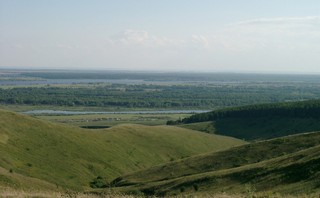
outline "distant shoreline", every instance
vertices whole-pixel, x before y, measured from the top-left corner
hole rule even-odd
[[[23,112],[23,114],[36,115],[79,115],[98,114],[186,114],[203,113],[211,111],[209,110],[164,110],[144,111],[118,111],[120,112],[112,111],[99,111],[101,112],[95,111],[73,111],[55,110],[33,110],[29,111]]]

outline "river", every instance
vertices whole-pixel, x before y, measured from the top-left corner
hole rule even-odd
[[[202,113],[209,112],[209,110],[159,110],[139,111],[118,111],[120,112],[112,111],[74,111],[56,110],[33,110],[29,111],[23,112],[24,114],[35,115],[78,115],[97,114],[187,114]]]

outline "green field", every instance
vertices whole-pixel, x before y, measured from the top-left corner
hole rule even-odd
[[[123,174],[138,170],[162,163],[187,157],[197,154],[218,150],[226,149],[238,145],[244,144],[246,142],[232,138],[201,133],[190,130],[168,126],[148,126],[127,124],[125,125],[118,125],[109,129],[99,130],[90,130],[61,124],[57,124],[39,119],[6,111],[0,110],[0,135],[1,139],[0,144],[0,166],[13,174],[2,175],[1,186],[7,186],[13,188],[30,188],[29,184],[15,178],[15,174],[40,179],[52,184],[58,188],[67,188],[75,190],[79,190],[90,189],[89,183],[98,176],[106,177],[108,182]],[[36,189],[42,188],[45,184],[41,185],[31,185]]]

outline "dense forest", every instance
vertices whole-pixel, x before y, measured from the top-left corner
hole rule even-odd
[[[46,105],[69,106],[87,106],[125,108],[155,108],[159,109],[163,108],[180,109],[202,109],[211,110],[220,108],[253,104],[303,100],[320,98],[320,88],[316,85],[303,85],[298,84],[292,85],[274,83],[274,84],[240,84],[215,84],[201,85],[166,85],[144,84],[138,85],[120,84],[90,85],[81,87],[71,85],[63,87],[50,85],[38,87],[21,87],[0,89],[0,104]]]
[[[320,118],[320,100],[309,100],[311,101],[291,102],[272,104],[248,105],[250,106],[235,107],[229,108],[213,111],[206,113],[196,114],[184,119],[176,121],[168,121],[168,124],[191,123],[209,121],[214,121],[226,118],[249,118],[270,117],[274,117],[278,116],[282,117],[301,118]]]

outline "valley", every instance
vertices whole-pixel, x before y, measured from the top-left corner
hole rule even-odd
[[[196,196],[205,197],[210,195],[233,197],[285,197],[318,196],[320,183],[319,167],[320,121],[320,103],[317,99],[317,79],[305,76],[299,82],[288,76],[288,81],[275,80],[275,76],[264,76],[266,82],[254,81],[254,75],[227,76],[229,80],[214,81],[209,79],[220,79],[215,75],[205,80],[188,81],[186,73],[176,77],[168,75],[161,82],[159,74],[154,74],[155,81],[149,81],[148,75],[138,76],[126,74],[130,80],[139,80],[138,84],[133,85],[125,81],[120,84],[91,82],[92,76],[86,74],[87,82],[64,84],[41,84],[7,85],[1,87],[0,134],[0,195],[25,192],[30,197],[39,193],[40,198],[48,195],[59,196],[130,196],[136,197],[153,196]],[[82,74],[50,73],[45,77],[49,79],[58,75],[62,78],[78,79]],[[43,73],[31,73],[23,77],[46,80]],[[73,98],[74,104],[62,102]],[[171,103],[172,98],[178,102],[176,106]],[[107,103],[119,99],[120,103]],[[74,101],[88,101],[81,104]],[[289,81],[293,84],[288,87]],[[6,77],[6,82],[11,80]]]

